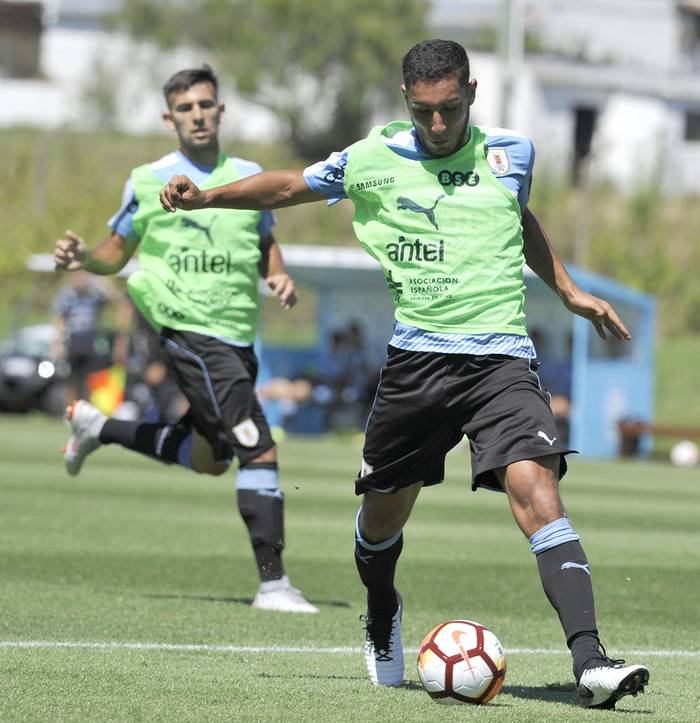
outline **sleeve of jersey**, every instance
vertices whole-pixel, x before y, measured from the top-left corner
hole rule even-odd
[[[326,196],[330,205],[346,198],[344,187],[344,174],[347,163],[348,149],[338,152],[333,152],[326,160],[318,162],[304,169],[303,174],[306,183],[310,190]]]
[[[502,129],[487,129],[487,146],[489,150],[504,149],[508,160],[507,172],[495,174],[500,182],[517,197],[521,208],[525,208],[529,201],[535,157],[535,151],[533,143],[528,137]]]
[[[130,240],[137,240],[138,238],[133,228],[133,219],[138,209],[138,202],[135,196],[131,179],[128,179],[125,185],[122,198],[122,204],[119,210],[109,219],[108,224],[112,231]]]

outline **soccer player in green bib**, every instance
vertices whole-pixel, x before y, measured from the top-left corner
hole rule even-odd
[[[228,183],[262,170],[256,163],[228,157],[220,151],[218,131],[225,107],[218,99],[218,83],[210,67],[176,72],[163,87],[168,110],[162,115],[167,127],[177,135],[180,149],[155,162],[135,168],[127,182],[121,208],[110,221],[111,234],[91,250],[70,230],[55,244],[54,257],[57,269],[72,271],[84,269],[100,275],[119,272],[138,248],[140,269],[128,278],[128,292],[143,316],[158,333],[171,370],[191,408],[183,419],[171,424],[109,419],[87,401],[79,399],[66,410],[73,431],[63,455],[69,474],[78,474],[87,455],[103,444],[117,444],[168,464],[178,464],[200,473],[220,475],[228,469],[234,456],[238,459],[237,494],[238,509],[248,529],[260,577],[260,588],[252,603],[255,608],[300,613],[318,612],[289,581],[282,564],[284,541],[283,495],[279,486],[276,447],[254,390],[258,365],[253,349],[259,318],[258,278],[261,274],[286,310],[296,303],[296,291],[271,231],[274,220],[271,211],[203,211],[177,218],[161,209],[157,192],[174,172],[188,173],[206,188]]]
[[[608,303],[577,288],[552,248],[540,224],[527,206],[534,153],[530,140],[509,130],[479,127],[468,122],[476,88],[463,47],[451,41],[429,40],[412,47],[403,59],[403,92],[411,120],[375,128],[367,137],[303,171],[269,171],[217,188],[200,189],[189,177],[176,176],[161,190],[161,202],[167,211],[222,208],[263,210],[320,200],[350,199],[355,208],[354,229],[361,246],[381,263],[396,308],[394,333],[367,426],[360,474],[354,485],[364,499],[356,520],[355,553],[357,569],[367,592],[365,659],[371,681],[376,685],[401,686],[404,672],[401,624],[403,601],[394,586],[395,568],[402,549],[402,531],[422,487],[443,481],[445,454],[466,435],[471,444],[473,488],[483,487],[505,492],[518,525],[531,544],[545,593],[558,614],[570,651],[582,706],[612,708],[620,697],[642,691],[650,678],[646,667],[608,658],[598,636],[589,563],[559,495],[559,481],[566,471],[565,455],[571,451],[559,441],[548,399],[536,374],[535,351],[525,329],[523,267],[525,262],[551,287],[569,310],[590,320],[602,338],[629,339],[628,330]]]

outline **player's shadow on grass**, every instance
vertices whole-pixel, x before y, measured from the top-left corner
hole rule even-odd
[[[512,686],[504,685],[501,693],[528,700],[539,700],[549,702],[555,702],[573,706],[578,706],[577,689],[573,683],[555,683],[544,686]]]
[[[579,707],[577,688],[574,683],[554,683],[544,686],[503,686],[502,693],[529,700],[537,700]],[[617,713],[633,713],[643,715],[650,715],[652,711],[635,709],[637,710],[616,710]]]
[[[253,602],[253,598],[223,597],[214,596],[194,595],[174,593],[145,593],[141,596],[151,599],[191,600],[196,601],[229,604],[236,604],[249,605]],[[309,601],[317,605],[332,607],[338,607],[349,608],[350,604],[344,601],[336,600],[326,600],[313,598],[315,599]]]

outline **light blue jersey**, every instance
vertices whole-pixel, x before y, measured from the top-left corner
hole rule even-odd
[[[521,358],[534,358],[536,354],[532,341],[527,337],[509,334],[485,334],[471,335],[436,333],[395,322],[393,335],[389,343],[394,347],[407,350],[480,355],[497,354]],[[534,147],[530,139],[516,132],[496,127],[481,128],[486,134],[487,161],[494,175],[517,199],[521,208],[526,208],[529,198],[535,154]],[[327,197],[329,206],[346,198],[344,187],[344,175],[348,152],[347,148],[342,151],[333,153],[325,160],[307,167],[304,171],[304,179],[309,189]],[[433,158],[421,147],[414,128],[396,133],[391,137],[383,137],[384,143],[400,156],[417,161]]]
[[[151,170],[165,185],[173,175],[187,175],[196,185],[201,185],[206,182],[214,167],[199,166],[190,160],[178,150],[167,155],[150,165]],[[108,222],[109,227],[115,232],[132,241],[138,238],[133,229],[133,218],[138,209],[138,203],[133,190],[131,179],[128,179],[125,185],[120,209]],[[263,170],[257,163],[234,157],[232,160],[241,178],[253,175]],[[261,238],[269,235],[275,222],[274,214],[269,211],[263,211],[258,226],[258,232]]]

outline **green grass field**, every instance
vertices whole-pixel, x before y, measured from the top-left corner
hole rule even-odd
[[[461,720],[466,717],[503,721],[618,719],[624,721],[697,721],[700,716],[700,472],[653,463],[592,464],[573,459],[564,497],[592,564],[601,630],[609,653],[649,665],[653,675],[646,695],[622,700],[616,713],[579,710],[559,625],[542,592],[532,554],[513,523],[502,495],[467,492],[465,453],[450,454],[447,483],[425,491],[407,528],[404,552],[397,579],[405,601],[404,642],[414,651],[426,631],[445,619],[467,616],[492,627],[509,652],[505,690],[485,709],[439,706],[419,688],[412,651],[406,664],[407,684],[401,689],[375,689],[366,680],[361,656],[363,597],[352,557],[352,525],[357,504],[350,484],[360,456],[359,440],[289,440],[280,445],[287,504],[287,569],[293,581],[322,609],[318,616],[304,616],[254,611],[248,605],[258,585],[245,530],[236,512],[233,475],[212,479],[158,464],[114,447],[97,451],[78,478],[66,476],[58,453],[67,433],[59,423],[42,417],[0,417],[0,603],[0,720],[385,721]]]

